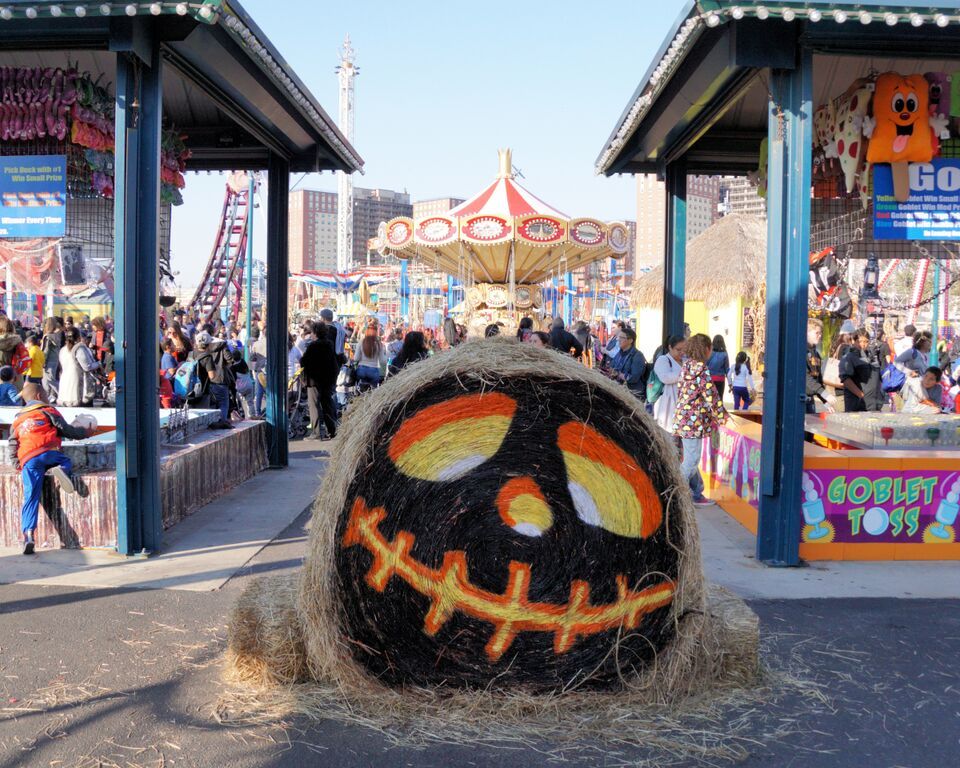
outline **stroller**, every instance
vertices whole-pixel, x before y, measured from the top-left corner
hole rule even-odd
[[[288,425],[288,438],[292,440],[303,439],[307,434],[310,428],[309,410],[304,391],[302,376],[302,369],[298,369],[288,382],[287,401]]]

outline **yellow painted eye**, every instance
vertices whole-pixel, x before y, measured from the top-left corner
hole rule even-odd
[[[553,514],[539,486],[531,477],[518,477],[510,480],[501,489],[497,498],[498,511],[502,520],[517,532],[526,536],[539,537],[553,525]]]
[[[450,481],[462,477],[494,456],[502,445],[516,410],[516,401],[498,392],[463,396],[425,408],[405,421],[390,440],[388,455],[402,473],[413,478],[434,481]]]
[[[599,527],[618,535],[634,538],[645,538],[653,534],[660,526],[663,514],[660,499],[648,476],[620,446],[587,425],[577,422],[569,422],[558,429],[558,445],[562,452],[568,477],[568,487],[579,518],[588,525]]]

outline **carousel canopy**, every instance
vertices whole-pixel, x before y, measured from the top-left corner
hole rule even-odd
[[[399,217],[382,224],[377,240],[377,249],[407,259],[417,259],[445,273],[463,277],[470,275],[478,282],[532,284],[540,283],[551,276],[605,258],[619,258],[627,252],[628,232],[623,223],[607,223],[589,218],[571,218],[538,198],[516,182],[512,171],[511,150],[499,150],[500,169],[497,179],[480,193],[445,214],[416,219]]]

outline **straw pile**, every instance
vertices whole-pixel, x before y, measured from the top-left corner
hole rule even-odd
[[[626,389],[555,353],[499,339],[472,342],[409,368],[364,399],[346,418],[339,444],[315,503],[308,554],[299,580],[263,579],[248,590],[237,604],[230,627],[231,666],[238,677],[263,683],[322,680],[348,699],[371,702],[390,685],[410,707],[442,708],[443,691],[518,701],[521,708],[554,707],[566,696],[594,690],[615,691],[630,703],[672,703],[721,683],[748,684],[757,673],[757,618],[732,596],[706,598],[694,512],[671,446]]]

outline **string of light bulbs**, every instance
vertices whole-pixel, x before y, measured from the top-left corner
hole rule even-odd
[[[80,19],[98,13],[102,16],[124,15],[132,17],[142,14],[158,16],[166,13],[184,16],[191,14],[207,23],[216,23],[219,13],[219,8],[217,2],[209,1],[200,3],[176,2],[121,3],[34,5],[25,7],[8,5],[0,8],[0,20],[8,21],[20,18],[31,20],[42,18],[59,18],[72,15]]]

